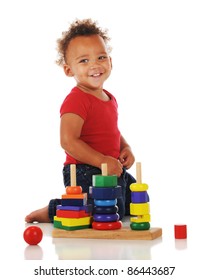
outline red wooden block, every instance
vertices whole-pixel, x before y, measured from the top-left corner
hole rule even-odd
[[[83,210],[79,211],[65,210],[58,210],[57,208],[56,212],[56,216],[58,217],[71,218],[79,218],[84,217],[91,216],[91,213],[88,213]]]
[[[183,224],[181,225],[174,225],[174,231],[175,239],[186,239],[187,237],[187,226]]]

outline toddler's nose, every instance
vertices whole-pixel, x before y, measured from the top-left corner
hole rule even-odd
[[[95,59],[91,60],[90,61],[90,68],[93,68],[99,64],[97,60]]]

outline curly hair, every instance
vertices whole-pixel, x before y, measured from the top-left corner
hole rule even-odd
[[[71,40],[79,36],[85,36],[98,35],[102,37],[107,46],[109,52],[111,48],[107,45],[110,40],[107,33],[107,29],[104,30],[97,26],[97,22],[96,21],[92,21],[92,19],[85,19],[83,20],[76,20],[72,23],[67,31],[62,32],[62,37],[57,40],[57,44],[58,58],[56,61],[57,65],[62,66],[66,61],[66,51],[69,44]]]

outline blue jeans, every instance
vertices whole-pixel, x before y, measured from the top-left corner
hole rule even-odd
[[[117,199],[118,213],[121,219],[126,215],[130,215],[130,211],[131,193],[129,187],[131,184],[136,182],[135,178],[130,174],[127,172],[125,168],[124,168],[122,173],[120,177],[118,177],[118,185],[122,187],[122,196]],[[77,164],[76,167],[76,176],[77,185],[82,187],[83,193],[88,193],[88,204],[92,204],[93,206],[93,199],[89,197],[89,187],[92,186],[92,176],[95,175],[101,174],[101,170],[98,168],[85,164]],[[61,204],[61,199],[52,199],[49,203],[49,217],[51,221],[52,222],[53,222],[53,218],[56,214],[56,206]],[[70,185],[70,165],[66,165],[63,169],[63,175],[64,185],[65,187]]]

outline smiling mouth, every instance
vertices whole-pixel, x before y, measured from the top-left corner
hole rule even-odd
[[[95,74],[89,76],[91,77],[99,77],[103,74],[101,73],[97,73]]]

